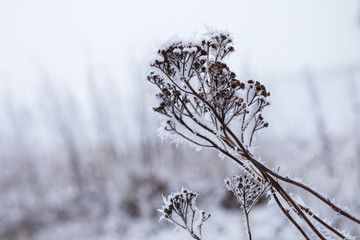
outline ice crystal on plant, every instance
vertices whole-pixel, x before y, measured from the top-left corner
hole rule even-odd
[[[241,207],[242,208],[249,213],[253,207],[258,201],[263,194],[269,190],[270,185],[262,179],[247,175],[241,176],[233,176],[231,179],[227,177],[224,181],[226,188],[230,191],[232,191]]]
[[[240,203],[243,198],[243,207],[246,217],[250,240],[251,236],[248,214],[264,190],[263,185],[271,188],[271,197],[289,220],[299,231],[305,239],[310,239],[308,231],[322,239],[326,239],[320,229],[325,228],[334,233],[341,238],[346,239],[340,232],[317,217],[308,214],[302,201],[284,189],[281,182],[285,182],[302,189],[309,194],[314,196],[338,213],[359,224],[360,220],[337,206],[330,200],[317,191],[299,181],[283,176],[267,167],[265,163],[254,157],[252,152],[253,148],[252,143],[256,132],[269,126],[262,114],[264,109],[270,104],[269,99],[270,94],[264,85],[255,80],[240,81],[225,63],[225,58],[234,51],[230,34],[226,33],[211,33],[200,41],[187,42],[181,40],[167,44],[158,51],[158,56],[150,65],[152,69],[148,76],[148,81],[157,86],[160,91],[157,95],[158,105],[152,109],[162,115],[161,128],[162,126],[161,136],[171,138],[174,143],[187,142],[198,150],[205,147],[216,149],[221,155],[229,158],[242,168],[247,175],[243,177],[236,177],[226,182],[229,190],[233,191]],[[193,230],[178,222],[172,217],[178,215],[182,221],[188,212],[173,215],[175,209],[172,204],[163,209],[164,217],[168,218],[177,225],[186,229],[194,236]],[[308,229],[303,228],[302,223],[309,227]],[[172,196],[180,199],[183,195]],[[189,208],[196,212],[195,208]],[[193,199],[197,198],[194,194]]]
[[[166,219],[168,221],[174,224],[178,227],[180,227],[188,231],[194,239],[202,239],[202,227],[203,223],[209,219],[210,215],[199,209],[195,206],[196,199],[198,194],[183,188],[180,192],[173,193],[165,197],[163,195],[163,204],[162,209],[157,210],[162,214],[160,220]]]
[[[180,142],[184,140],[195,146],[210,147],[209,142],[220,144],[227,138],[224,132],[224,125],[238,129],[242,142],[247,148],[251,146],[255,132],[268,126],[260,112],[269,104],[268,98],[270,94],[263,85],[252,80],[245,82],[238,80],[235,73],[231,71],[224,61],[226,56],[233,52],[232,39],[229,34],[219,33],[213,33],[198,43],[180,41],[169,44],[158,51],[158,57],[151,65],[152,69],[147,79],[161,90],[157,95],[159,106],[152,108],[164,116],[162,124],[163,131],[160,135],[165,135]],[[223,123],[219,122],[221,118]]]

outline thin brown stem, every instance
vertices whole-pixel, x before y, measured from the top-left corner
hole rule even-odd
[[[244,213],[246,221],[247,228],[248,234],[248,239],[251,240],[252,240],[251,230],[250,227],[249,214],[245,209],[244,207]]]
[[[293,219],[289,212],[289,210],[286,210],[276,195],[275,192],[272,192],[272,195],[277,204],[281,210],[287,217],[292,223],[300,232],[304,237],[305,239],[310,240],[309,236],[308,236],[298,223]]]
[[[245,217],[246,223],[248,234],[248,239],[251,240],[252,240],[251,231],[250,226],[249,213],[247,210],[247,206],[246,195],[244,192],[243,197],[243,201],[244,207],[243,205],[243,210]]]
[[[300,208],[306,212],[306,213],[312,217],[326,228],[338,236],[343,239],[346,239],[346,237],[338,231],[325,222],[313,213],[310,209],[303,206],[299,204]]]
[[[227,35],[212,36],[209,41],[203,41],[201,45],[188,44],[187,47],[196,47],[197,51],[187,53],[184,49],[184,45],[175,43],[172,47],[165,51],[160,51],[163,61],[156,60],[151,66],[161,70],[162,76],[150,74],[148,79],[159,87],[163,93],[157,96],[163,101],[155,110],[169,117],[169,125],[166,129],[176,134],[190,142],[203,147],[210,147],[216,149],[234,161],[252,176],[257,176],[272,187],[273,197],[284,214],[296,227],[306,239],[310,239],[300,223],[310,228],[320,239],[325,240],[324,236],[320,231],[324,227],[344,240],[344,236],[296,201],[281,184],[287,183],[300,188],[318,199],[330,207],[336,212],[360,225],[360,219],[343,210],[321,194],[302,183],[280,175],[267,167],[256,159],[249,150],[252,144],[255,132],[267,126],[261,115],[262,110],[269,105],[267,98],[270,94],[260,82],[248,81],[247,86],[234,78],[235,74],[229,70],[228,66],[222,62],[224,56],[233,51],[232,46],[227,45],[232,42]],[[251,240],[249,213],[244,206],[249,238]],[[235,130],[230,123],[234,120],[239,120],[239,126]],[[181,55],[175,53],[174,49],[181,50]],[[206,61],[200,60],[200,56],[206,56]],[[283,202],[288,205],[289,210],[285,209]],[[293,219],[295,213],[299,218]],[[173,79],[178,75],[180,79]],[[199,66],[198,61],[202,61]],[[180,125],[184,126],[177,129]]]

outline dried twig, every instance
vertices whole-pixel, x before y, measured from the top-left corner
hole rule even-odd
[[[264,85],[252,80],[242,82],[236,79],[236,75],[224,62],[224,58],[233,51],[232,40],[229,34],[221,33],[213,33],[199,43],[187,42],[180,42],[172,43],[158,51],[159,57],[151,65],[153,70],[148,76],[148,80],[157,86],[161,91],[157,96],[159,100],[159,106],[153,109],[164,116],[163,127],[163,135],[177,141],[185,141],[196,147],[210,147],[217,150],[237,163],[250,176],[254,176],[256,170],[260,178],[269,185],[274,192],[273,197],[280,200],[276,202],[285,215],[307,239],[308,236],[303,225],[308,227],[319,239],[326,239],[321,229],[313,223],[314,216],[309,216],[307,211],[284,189],[279,181],[289,183],[302,189],[316,197],[341,215],[360,225],[360,220],[356,217],[337,206],[324,196],[300,182],[284,177],[268,168],[262,163],[255,159],[251,151],[254,133],[269,126],[261,114],[265,107],[269,106],[269,93]],[[287,204],[290,210],[300,218],[293,219],[282,203]],[[333,228],[325,228],[341,238],[341,233]]]

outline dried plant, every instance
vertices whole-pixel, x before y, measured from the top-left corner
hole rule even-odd
[[[200,210],[195,206],[195,202],[198,194],[182,188],[182,191],[175,193],[170,194],[169,196],[163,197],[163,202],[164,204],[162,209],[157,210],[162,213],[160,220],[165,219],[179,227],[184,229],[188,231],[193,238],[198,240],[202,239],[202,227],[203,223],[209,219],[210,215]]]
[[[242,176],[235,176],[231,179],[227,178],[225,180],[225,185],[228,190],[233,192],[240,206],[243,210],[246,222],[246,226],[248,231],[248,240],[252,240],[249,216],[250,212],[254,206],[258,201],[263,194],[264,193],[269,190],[270,186],[264,179],[259,178],[255,178],[250,175],[244,175]]]
[[[226,56],[234,51],[230,34],[226,33],[210,33],[202,41],[196,42],[179,41],[168,44],[158,51],[158,57],[151,65],[152,70],[148,76],[148,80],[159,88],[160,92],[157,96],[160,105],[153,109],[162,114],[162,136],[167,137],[176,142],[187,142],[198,149],[205,148],[213,148],[236,163],[250,176],[260,176],[262,180],[271,186],[272,191],[271,196],[285,215],[307,240],[314,234],[321,239],[326,239],[323,229],[342,239],[347,237],[323,221],[308,214],[305,208],[283,187],[282,183],[291,184],[314,196],[330,207],[334,211],[360,225],[360,220],[336,205],[326,197],[301,182],[281,175],[269,168],[253,156],[252,143],[256,132],[268,126],[262,115],[263,109],[269,105],[269,93],[263,84],[251,80],[244,82],[238,80],[235,73],[231,71],[224,61]]]

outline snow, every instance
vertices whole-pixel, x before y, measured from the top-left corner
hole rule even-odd
[[[295,3],[282,0],[253,2],[224,0],[219,8],[219,1],[195,1],[185,0],[175,5],[164,0],[148,1],[76,1],[17,0],[0,2],[0,163],[2,167],[0,173],[0,238],[12,240],[21,239],[77,239],[135,239],[189,239],[188,234],[180,229],[174,232],[172,226],[165,222],[158,222],[160,214],[155,211],[161,206],[161,196],[184,186],[199,193],[198,208],[207,210],[213,216],[204,224],[204,239],[246,239],[243,215],[237,207],[223,207],[227,192],[222,183],[223,178],[243,173],[222,154],[206,150],[199,152],[180,144],[176,147],[157,137],[158,119],[151,109],[155,105],[153,97],[155,90],[145,79],[148,64],[159,48],[166,47],[173,41],[187,43],[223,29],[228,29],[237,50],[228,60],[231,68],[242,82],[252,79],[259,80],[271,93],[271,104],[263,116],[271,123],[256,139],[252,148],[256,157],[271,167],[280,166],[280,173],[288,173],[329,196],[356,216],[360,217],[359,192],[359,93],[360,89],[359,52],[358,1],[300,1]],[[276,206],[262,203],[255,207],[250,216],[255,239],[303,239]],[[327,169],[328,163],[315,123],[320,111],[313,112],[314,105],[309,95],[305,71],[309,72],[319,95],[319,103],[325,124],[325,131],[332,144],[332,166],[340,170],[331,175]],[[324,219],[356,236],[360,236],[359,226],[352,224],[312,198],[285,185]],[[204,23],[216,27],[196,36],[191,31],[203,32]],[[189,45],[183,51],[194,52],[195,48]],[[73,160],[78,163],[79,173],[74,169]],[[164,132],[163,137],[173,138]]]

